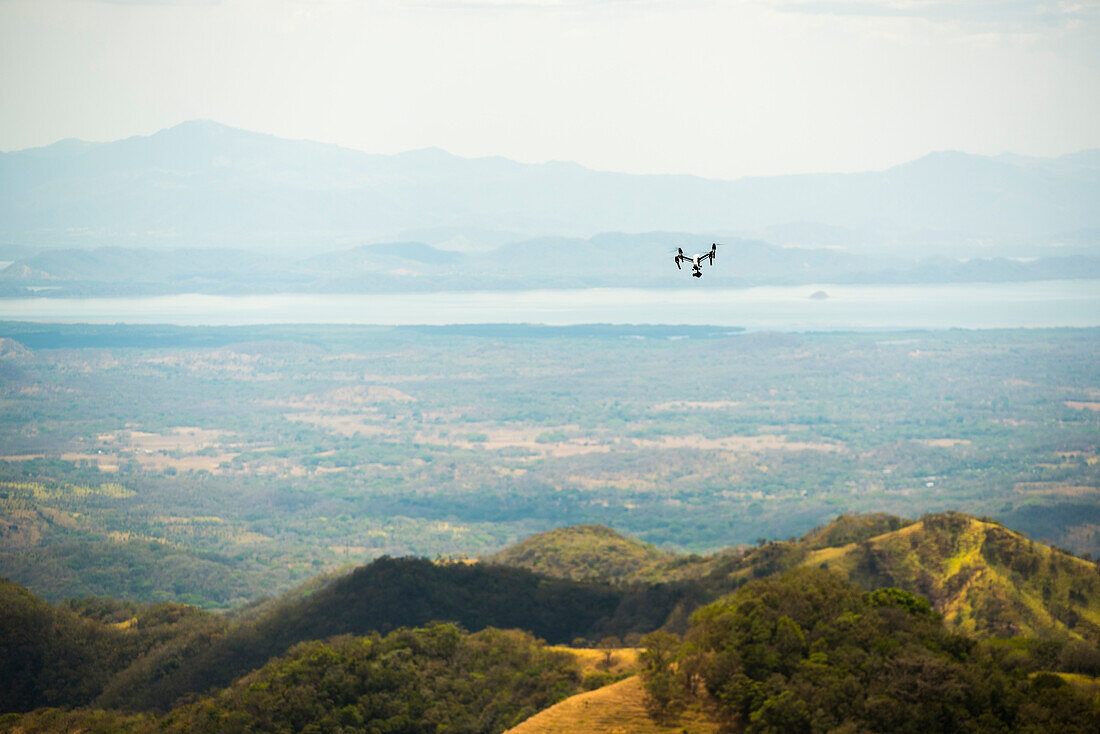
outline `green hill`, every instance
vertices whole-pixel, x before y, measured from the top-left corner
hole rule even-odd
[[[796,540],[768,542],[754,548],[728,551],[710,556],[672,556],[598,525],[564,528],[533,536],[490,557],[489,562],[524,567],[556,577],[663,583],[665,591],[681,597],[666,627],[678,632],[686,628],[689,611],[751,581],[805,565],[833,568],[867,591],[892,586],[926,597],[954,629],[978,637],[1044,636],[1057,635],[1100,643],[1100,575],[1097,564],[1031,540],[997,523],[951,512],[910,520],[882,513],[842,515]]]
[[[115,708],[167,710],[179,697],[226,685],[239,676],[257,668],[301,642],[349,634],[360,635],[441,621],[454,622],[471,631],[490,627],[523,629],[551,642],[569,642],[578,637],[596,639],[603,636],[645,632],[663,625],[682,596],[659,587],[637,589],[548,578],[524,569],[478,564],[436,564],[426,560],[382,558],[339,578],[308,595],[290,594],[287,601],[267,603],[258,614],[246,615],[218,636],[199,635],[175,648],[156,649],[116,676],[97,701],[98,705]]]
[[[289,660],[317,640],[386,633],[445,621],[473,631],[489,628],[520,629],[553,643],[663,631],[690,632],[693,612],[750,584],[793,572],[822,574],[870,592],[888,587],[940,614],[952,639],[987,639],[987,653],[1010,667],[1016,657],[1042,657],[1046,670],[1087,675],[1100,673],[1100,579],[1096,564],[1032,541],[993,522],[947,512],[913,521],[885,515],[845,515],[797,540],[773,542],[704,557],[669,555],[595,525],[569,528],[536,536],[480,564],[441,564],[422,559],[383,558],[349,572],[318,579],[280,597],[230,615],[218,615],[180,604],[145,605],[94,598],[53,606],[10,582],[0,583],[0,672],[15,683],[0,693],[0,711],[24,711],[40,706],[95,706],[102,709],[163,712],[253,673],[281,656]],[[141,716],[117,720],[105,728],[143,727],[151,719]],[[72,722],[62,716],[43,730],[64,730]]]
[[[532,536],[482,559],[485,563],[523,568],[552,577],[586,581],[595,580],[617,582],[637,580],[671,560],[674,556],[662,552],[651,545],[635,539],[626,537],[607,527],[600,525],[583,525],[559,528]]]
[[[385,636],[348,637],[302,643],[219,692],[182,705],[162,716],[117,714],[104,712],[46,710],[0,722],[0,731],[247,732],[501,732],[580,689],[579,667],[572,654],[549,649],[526,632],[488,629],[468,635],[452,625],[441,624],[419,629],[399,629]]]
[[[927,597],[952,628],[978,637],[1040,636],[1063,635],[1100,644],[1100,575],[1096,564],[1035,542],[996,523],[956,513],[928,515],[918,522],[857,542],[811,550],[800,564],[836,569],[865,589],[893,586]]]
[[[1010,658],[996,641],[979,642],[950,630],[924,599],[891,587],[867,593],[824,569],[804,568],[749,583],[736,593],[698,611],[682,645],[672,636],[659,632],[647,638],[645,681],[652,708],[657,714],[702,699],[711,705],[730,732],[913,732],[1093,732],[1100,729],[1100,698],[1046,671],[1051,661],[1040,646],[1020,646]]]
[[[150,651],[170,649],[174,640],[191,637],[200,629],[213,630],[224,626],[220,619],[197,608],[177,604],[141,605],[104,599],[89,598],[65,607],[55,607],[8,580],[0,578],[0,679],[6,683],[0,687],[0,712],[26,711],[41,706],[64,706],[85,704],[97,696],[119,672]]]
[[[915,521],[894,516],[884,513],[854,513],[840,515],[826,525],[812,530],[801,538],[800,545],[809,550],[841,546],[862,541],[912,525]]]

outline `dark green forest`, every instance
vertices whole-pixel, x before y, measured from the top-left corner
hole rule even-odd
[[[30,716],[0,718],[0,730],[167,732],[405,732],[412,734],[463,732],[501,732],[579,689],[580,673],[571,654],[550,650],[526,632],[486,629],[469,635],[454,625],[441,624],[418,629],[400,628],[387,635],[347,636],[300,644],[219,692],[179,706],[163,716],[115,711],[44,709]]]
[[[661,631],[647,637],[645,682],[656,717],[696,697],[708,698],[730,731],[796,733],[884,731],[916,734],[927,732],[1095,732],[1100,725],[1100,697],[1080,690],[1049,669],[1058,663],[1053,644],[1032,639],[981,642],[949,631],[925,599],[892,587],[866,593],[822,569],[799,569],[774,578],[753,581],[728,598],[696,611],[683,641]],[[1100,665],[1100,651],[1091,647],[1091,666]]]

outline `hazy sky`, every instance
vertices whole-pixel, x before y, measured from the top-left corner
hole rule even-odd
[[[0,150],[20,149],[70,137],[104,141],[153,131],[198,117],[286,137],[316,139],[382,154],[435,145],[464,156],[501,155],[522,161],[573,160],[594,168],[644,173],[673,172],[727,178],[745,175],[882,168],[938,149],[1054,155],[1100,145],[1100,0],[969,0],[746,0],[742,2],[646,1],[336,0],[0,0]]]

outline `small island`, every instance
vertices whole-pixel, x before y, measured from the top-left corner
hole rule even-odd
[[[822,290],[818,290],[813,293],[809,296],[809,299],[814,300],[825,300],[829,298],[829,296],[826,292]]]

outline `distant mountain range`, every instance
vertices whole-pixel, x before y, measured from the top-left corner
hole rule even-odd
[[[1100,244],[1100,149],[1050,159],[940,152],[883,171],[710,180],[691,176],[637,175],[594,171],[572,163],[523,164],[501,158],[465,159],[435,148],[380,156],[315,142],[282,139],[195,120],[150,135],[103,143],[66,140],[44,147],[0,154],[0,242],[54,248],[117,247],[161,250],[223,248],[307,258],[331,250],[372,243],[413,241],[452,250],[481,251],[528,239],[527,255],[554,243],[534,238],[590,238],[602,232],[693,232],[702,240],[760,240],[778,246],[827,247],[914,259],[935,255],[962,257],[1090,255]],[[426,264],[407,249],[400,254],[416,268]],[[435,266],[439,256],[425,251]]]
[[[1100,256],[1074,255],[1031,259],[985,258],[965,260],[939,256],[910,260],[897,256],[882,256],[827,249],[782,247],[755,240],[726,239],[716,264],[700,282],[689,277],[688,267],[678,273],[672,262],[676,244],[708,239],[697,235],[658,232],[640,235],[602,234],[589,239],[545,237],[504,245],[490,252],[456,252],[413,241],[361,245],[304,257],[236,249],[177,249],[106,247],[8,251],[9,264],[0,266],[0,296],[131,296],[179,293],[238,294],[261,293],[357,293],[600,287],[731,287],[804,284],[1000,282],[1100,278]]]

